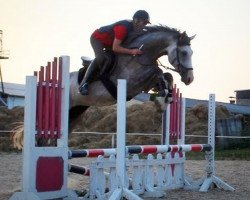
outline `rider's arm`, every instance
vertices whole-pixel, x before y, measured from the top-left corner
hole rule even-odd
[[[117,40],[119,39],[115,38],[113,44],[112,50],[117,53],[128,54],[134,55],[141,54],[142,54],[142,51],[138,49],[131,49],[125,48],[121,46],[122,40]]]
[[[122,47],[121,44],[125,38],[127,34],[127,32],[126,27],[122,26],[123,25],[119,25],[115,27],[114,28],[114,41],[113,43],[112,50],[117,53],[128,54],[134,55],[141,54],[142,54],[142,51],[138,49],[130,49]]]

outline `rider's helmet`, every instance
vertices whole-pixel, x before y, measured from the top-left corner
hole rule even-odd
[[[134,19],[138,19],[141,20],[139,19],[147,21],[147,23],[150,23],[150,18],[148,12],[147,12],[144,10],[139,10],[135,12],[133,16],[133,21]]]

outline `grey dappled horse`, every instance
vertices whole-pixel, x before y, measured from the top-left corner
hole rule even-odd
[[[166,80],[166,76],[164,76],[163,72],[158,66],[157,59],[164,55],[168,55],[168,61],[180,75],[183,82],[188,86],[193,80],[193,70],[191,57],[193,52],[190,46],[190,42],[194,37],[188,37],[184,31],[183,33],[165,26],[147,26],[142,32],[131,34],[123,45],[129,48],[141,48],[144,54],[135,56],[122,54],[117,55],[116,58],[115,66],[111,71],[108,78],[115,87],[117,84],[117,79],[127,79],[127,97],[132,98],[143,91],[148,91],[164,82],[165,86],[158,88],[160,95],[157,99],[158,105],[160,105],[163,110],[169,102],[167,98],[172,87],[171,80]],[[78,90],[79,86],[78,71],[70,73],[70,109],[79,106],[85,106],[86,109],[89,106],[102,106],[114,104],[116,103],[116,99],[111,94],[100,80],[94,80],[89,86],[89,95],[85,96],[81,95]]]

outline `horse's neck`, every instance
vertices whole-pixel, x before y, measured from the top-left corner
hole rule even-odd
[[[143,38],[142,43],[144,44],[143,47],[143,51],[149,55],[147,56],[151,56],[153,60],[154,59],[158,59],[162,54],[162,51],[167,48],[170,44],[172,44],[176,42],[176,39],[174,39],[173,35],[164,33],[161,34],[157,32],[150,34],[150,38]]]
[[[156,73],[155,70],[155,65],[156,61],[161,53],[162,50],[167,48],[169,44],[173,43],[173,35],[162,32],[154,32],[149,35],[145,35],[133,42],[127,47],[131,48],[138,47],[142,45],[143,44],[142,50],[145,57],[147,57],[150,62],[147,62],[147,64],[139,62],[137,55],[133,57],[129,55],[119,55],[117,65],[114,70],[112,74],[111,79],[115,80],[118,78],[124,78],[128,80],[134,80],[132,81],[136,83],[139,81],[147,79],[147,77],[151,74]]]
[[[164,49],[166,49],[173,41],[173,37],[169,34],[163,33],[159,33],[155,32],[150,34],[150,36],[144,36],[140,38],[141,39],[136,41],[128,46],[131,48],[138,47],[143,44],[142,50],[144,55],[149,58],[149,64],[144,65],[139,62],[139,56],[119,55],[117,65],[111,75],[111,79],[115,84],[118,79],[126,79],[128,82],[129,89],[131,93],[131,96],[136,93],[143,89],[148,88],[155,84],[155,77],[162,73],[155,64],[156,60]]]

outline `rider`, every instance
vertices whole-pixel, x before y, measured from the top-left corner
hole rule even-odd
[[[124,48],[121,44],[126,38],[129,33],[133,31],[141,31],[149,23],[149,14],[144,10],[137,10],[133,16],[133,20],[122,20],[114,23],[110,25],[104,26],[94,31],[90,38],[91,45],[94,51],[95,55],[95,59],[91,63],[88,68],[82,81],[79,88],[79,92],[83,95],[88,95],[88,82],[91,75],[93,71],[95,71],[96,67],[100,66],[103,62],[105,58],[105,54],[104,49],[111,49],[112,47],[113,52],[118,53],[124,54],[137,55],[142,54],[141,50],[136,48],[132,49]]]

